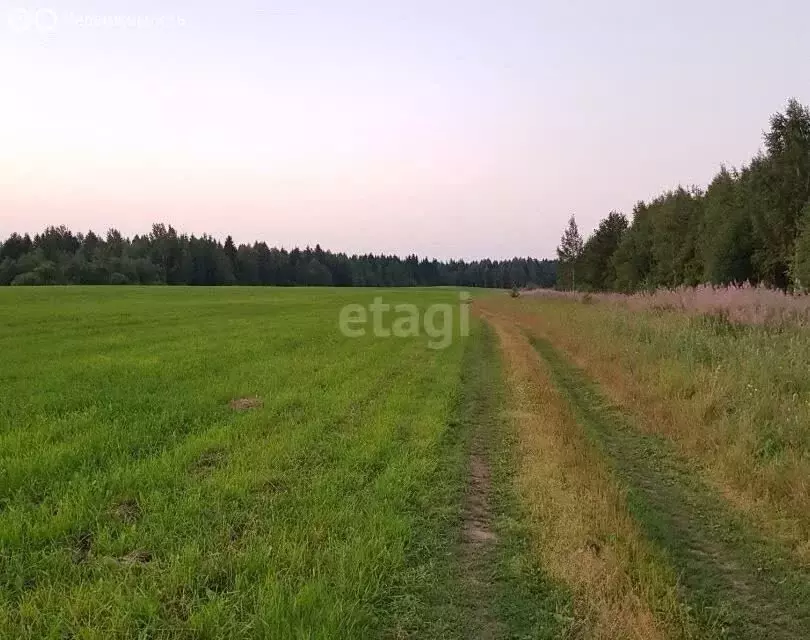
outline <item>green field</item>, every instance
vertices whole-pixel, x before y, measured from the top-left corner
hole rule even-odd
[[[470,333],[462,337],[459,289],[132,288],[0,288],[0,638],[803,638],[810,627],[806,474],[808,390],[801,357],[810,347],[806,332],[731,327],[667,312],[635,313],[600,305],[480,293],[469,307]],[[375,300],[416,306],[420,316],[412,337],[377,336],[347,337],[338,326],[346,304],[369,308]],[[437,349],[426,310],[450,304],[453,326],[446,348]],[[396,314],[386,315],[383,329],[391,328]]]
[[[553,637],[557,625],[551,611],[535,611],[532,594],[549,592],[542,580],[526,596],[520,567],[498,570],[498,589],[470,587],[470,575],[491,569],[462,551],[463,501],[470,436],[486,411],[478,406],[497,390],[494,342],[477,321],[468,339],[455,338],[447,349],[431,349],[425,331],[412,338],[345,338],[338,329],[339,310],[347,304],[369,305],[377,295],[392,304],[459,304],[455,290],[217,289],[168,289],[53,288],[0,291],[0,637],[183,637],[469,637],[484,598],[494,598],[512,612],[509,625]],[[522,555],[520,535],[504,535],[505,564]],[[489,372],[490,385],[483,387],[480,374]],[[253,406],[233,408],[240,398]]]
[[[0,588],[0,636],[164,637],[185,632],[194,637],[283,636],[346,637],[396,624],[410,606],[399,602],[415,572],[432,558],[419,551],[451,515],[461,476],[447,437],[458,386],[463,343],[439,352],[425,349],[425,339],[346,339],[336,330],[339,308],[349,302],[371,302],[372,292],[317,290],[74,289],[0,290]],[[458,297],[452,292],[387,293],[392,301],[436,302]],[[259,398],[262,407],[236,412],[228,404],[238,398]]]

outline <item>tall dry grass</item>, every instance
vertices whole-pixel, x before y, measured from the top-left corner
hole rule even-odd
[[[624,493],[616,484],[605,462],[577,424],[568,405],[551,382],[546,366],[511,319],[487,309],[483,301],[481,311],[497,331],[502,349],[508,386],[508,415],[518,436],[518,491],[528,511],[534,547],[543,565],[553,576],[569,585],[573,593],[578,624],[573,630],[576,637],[644,639],[689,637],[691,625],[688,614],[677,601],[675,575],[655,554],[627,510]]]
[[[745,284],[720,287],[709,285],[671,289],[660,289],[653,292],[641,292],[629,295],[618,293],[588,293],[559,291],[548,289],[537,289],[524,292],[526,296],[548,297],[576,300],[582,302],[593,301],[621,306],[636,311],[665,310],[678,311],[693,315],[705,315],[719,317],[736,324],[776,327],[810,327],[810,295],[785,293],[779,290]]]

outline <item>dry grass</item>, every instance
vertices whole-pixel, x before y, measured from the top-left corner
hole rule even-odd
[[[604,388],[613,400],[630,411],[644,430],[670,438],[685,456],[699,463],[705,478],[763,531],[787,544],[800,562],[810,564],[810,407],[810,382],[806,374],[806,364],[810,359],[810,336],[797,329],[774,332],[756,328],[730,329],[721,324],[702,323],[678,313],[636,313],[610,305],[584,305],[556,299],[523,299],[516,301],[504,299],[526,330],[548,339]]]
[[[482,312],[496,329],[502,348],[507,379],[509,416],[514,424],[518,439],[518,490],[529,514],[533,543],[543,565],[553,576],[569,585],[574,595],[576,618],[582,622],[573,629],[577,637],[651,639],[689,636],[690,623],[677,598],[674,574],[655,554],[628,512],[624,495],[613,479],[606,463],[588,441],[573,417],[567,404],[552,384],[545,366],[513,321],[495,311],[485,301],[480,304]]]
[[[810,295],[787,293],[777,290],[745,284],[738,286],[717,287],[710,285],[702,285],[695,287],[679,287],[675,289],[660,289],[653,292],[641,292],[630,295],[618,293],[585,293],[538,289],[525,293],[531,296],[550,297],[581,301],[593,301],[622,306],[634,311],[667,310],[678,311],[693,315],[705,315],[719,317],[736,324],[776,327],[810,327]]]

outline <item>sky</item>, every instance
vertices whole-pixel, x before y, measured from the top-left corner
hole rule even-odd
[[[568,217],[573,214],[586,235],[613,209],[630,214],[634,203],[681,184],[706,185],[722,164],[739,167],[759,151],[770,114],[783,109],[789,96],[810,104],[810,4],[803,0],[677,0],[567,0],[442,0],[154,1],[0,0],[0,238],[63,223],[75,231],[118,229],[126,235],[148,232],[153,222],[163,221],[184,232],[287,247],[313,245],[349,253],[380,252],[446,258],[552,257]]]

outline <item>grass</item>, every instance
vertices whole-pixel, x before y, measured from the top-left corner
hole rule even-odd
[[[810,625],[810,573],[794,566],[778,545],[757,535],[745,520],[728,508],[722,498],[705,486],[687,463],[679,459],[669,442],[661,437],[639,433],[618,409],[610,406],[583,373],[565,361],[547,340],[534,339],[534,346],[548,363],[556,381],[574,408],[579,422],[605,455],[621,479],[629,488],[628,504],[649,538],[663,550],[681,576],[682,594],[702,628],[701,637],[750,638],[803,638]]]
[[[479,295],[469,338],[454,337],[447,349],[431,349],[424,319],[415,338],[344,337],[337,324],[345,304],[369,306],[378,295],[390,304],[449,304],[459,310],[457,290],[90,288],[0,289],[0,637],[29,638],[609,638],[800,638],[810,623],[809,395],[803,364],[810,355],[810,340],[803,332],[738,326],[723,320],[542,297]]]
[[[554,299],[530,299],[523,297],[512,306],[522,326],[550,342],[602,386],[611,399],[629,411],[641,429],[668,438],[683,456],[697,464],[704,479],[758,526],[766,536],[777,538],[790,548],[797,561],[810,566],[810,429],[810,384],[806,364],[810,359],[810,333],[798,328],[771,329],[733,325],[724,320],[663,311],[632,311],[608,305],[579,303]]]
[[[497,330],[504,356],[507,379],[506,417],[514,432],[517,493],[527,513],[526,526],[532,551],[555,580],[566,585],[573,596],[573,610],[569,612],[564,637],[615,638],[639,638],[692,637],[694,626],[689,613],[678,599],[676,573],[661,554],[649,543],[629,511],[622,486],[615,481],[608,465],[577,423],[568,404],[552,382],[550,373],[512,319],[489,301],[481,301],[482,312]]]
[[[458,497],[464,482],[464,437],[450,430],[457,404],[464,341],[457,340],[443,352],[426,349],[426,336],[409,339],[344,338],[337,330],[338,311],[347,302],[369,304],[376,291],[245,289],[98,289],[78,288],[0,290],[0,612],[0,636],[21,638],[342,637],[395,634],[405,621],[419,616],[431,587],[441,591],[446,534],[458,523]],[[455,302],[455,291],[383,292],[390,302]],[[260,398],[260,407],[235,412],[228,403],[237,398]]]
[[[429,349],[430,335],[407,338],[344,337],[338,329],[339,310],[349,303],[367,306],[379,295],[389,304],[458,304],[456,290],[97,288],[0,289],[0,612],[0,637],[39,638],[357,638],[561,637],[572,628],[571,595],[538,566],[525,511],[515,489],[514,433],[503,417],[503,378],[494,334],[476,320],[469,338],[455,338],[446,350]],[[471,546],[464,541],[471,499],[487,501],[481,525],[493,531],[493,542]],[[471,483],[473,455],[487,468],[486,496],[476,495]]]

